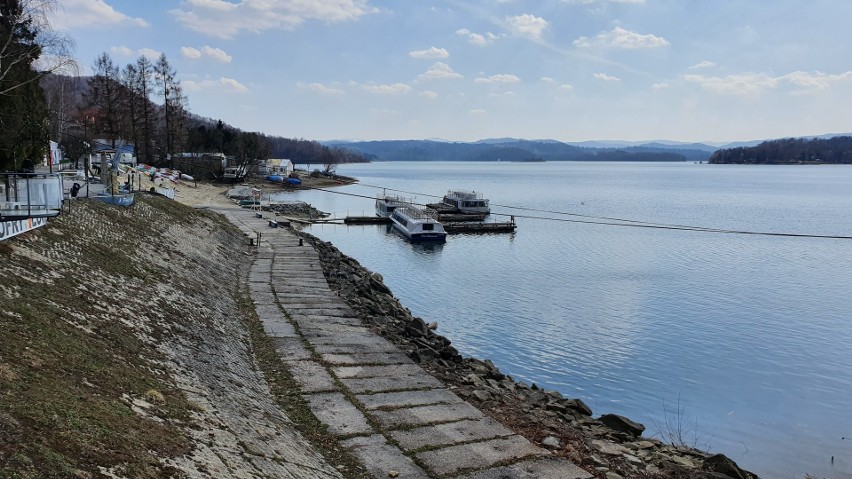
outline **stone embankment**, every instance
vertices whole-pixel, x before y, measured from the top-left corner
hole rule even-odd
[[[367,270],[355,260],[344,255],[331,244],[304,233],[298,233],[319,251],[323,269],[330,286],[347,303],[363,322],[392,343],[460,396],[490,416],[537,444],[571,460],[601,478],[616,479],[620,477],[659,478],[727,478],[746,479],[758,477],[740,468],[731,460],[723,455],[714,455],[689,447],[667,444],[659,440],[642,437],[644,426],[621,416],[608,414],[595,418],[591,409],[581,400],[562,397],[559,392],[543,390],[534,384],[528,385],[500,372],[490,361],[463,357],[447,338],[435,333],[439,324],[416,317],[395,298],[380,274]]]
[[[133,208],[120,208],[91,200],[75,200],[70,210],[41,228],[0,244],[0,477],[17,478],[230,478],[343,478],[329,458],[306,440],[270,389],[270,376],[257,369],[257,352],[247,320],[254,312],[245,292],[249,263],[245,238],[218,215],[196,211],[169,200],[140,194]]]

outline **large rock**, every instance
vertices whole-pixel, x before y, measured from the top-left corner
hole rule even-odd
[[[755,476],[741,469],[734,461],[722,454],[716,454],[705,459],[703,463],[703,469],[709,472],[720,473],[728,477],[738,479],[749,479]]]
[[[599,418],[599,421],[608,427],[616,431],[625,433],[634,437],[639,437],[645,429],[645,426],[639,423],[633,421],[623,416],[612,414],[605,414]]]

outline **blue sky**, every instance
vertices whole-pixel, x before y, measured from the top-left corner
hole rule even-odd
[[[242,129],[309,139],[442,139],[465,141],[497,137],[550,138],[565,141],[612,139],[629,140],[730,141],[812,135],[852,131],[852,36],[849,32],[852,2],[841,0],[550,0],[61,0],[53,25],[75,39],[77,58],[86,73],[100,52],[107,52],[122,66],[143,54],[156,56],[163,51],[177,70],[194,113],[223,120]]]

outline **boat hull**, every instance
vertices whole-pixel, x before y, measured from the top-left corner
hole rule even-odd
[[[93,197],[96,199],[105,203],[110,204],[121,206],[129,206],[133,205],[135,200],[133,194],[120,194],[118,195],[100,195]]]
[[[412,233],[405,227],[397,222],[392,218],[392,227],[407,239],[413,243],[423,243],[427,242],[436,243],[442,243],[446,242],[446,232],[418,232]]]

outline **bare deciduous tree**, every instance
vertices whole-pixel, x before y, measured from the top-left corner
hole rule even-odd
[[[73,42],[71,38],[53,29],[48,18],[56,11],[58,0],[5,0],[0,3],[0,95],[7,95],[24,86],[37,81],[43,76],[49,73],[59,73],[72,74],[77,72],[77,65],[72,55]],[[13,78],[16,68],[31,66],[38,73],[31,77],[21,79]]]

